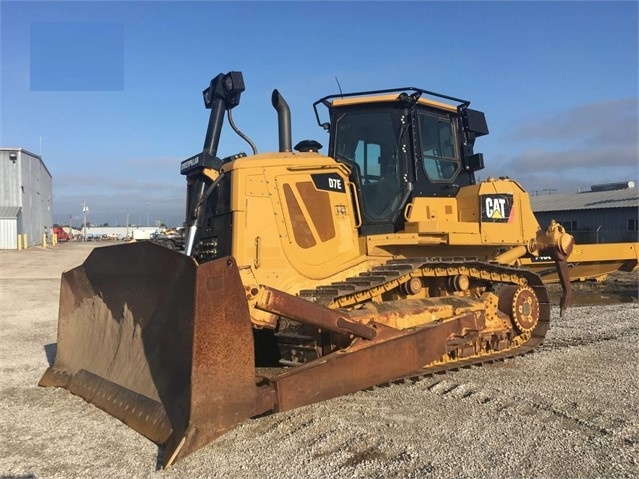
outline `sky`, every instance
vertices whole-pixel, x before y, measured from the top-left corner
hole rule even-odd
[[[19,147],[40,155],[53,177],[53,223],[79,222],[85,201],[93,224],[152,224],[182,225],[185,212],[185,178],[179,174],[179,162],[201,151],[209,115],[202,102],[202,91],[217,74],[234,70],[243,72],[246,89],[232,115],[237,125],[263,152],[278,151],[277,118],[269,97],[276,87],[291,107],[293,142],[313,138],[327,147],[327,134],[316,123],[311,103],[329,94],[348,92],[411,86],[470,100],[471,107],[485,112],[491,134],[477,140],[474,151],[483,152],[486,168],[476,174],[481,178],[507,176],[518,181],[531,195],[589,190],[591,184],[639,180],[638,122],[638,3],[634,1],[538,2],[321,1],[258,2],[104,1],[38,2],[2,0],[0,8],[0,147]],[[252,149],[225,124],[218,150],[220,157]]]

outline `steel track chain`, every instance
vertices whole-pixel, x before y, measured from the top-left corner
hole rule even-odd
[[[343,281],[309,290],[300,291],[299,295],[305,299],[323,304],[333,309],[348,307],[370,300],[384,292],[392,290],[412,277],[444,277],[465,274],[471,278],[506,284],[527,285],[533,289],[539,302],[539,321],[532,332],[515,337],[509,348],[489,353],[484,353],[473,356],[433,363],[411,373],[397,378],[389,382],[414,381],[435,374],[466,367],[499,361],[529,353],[542,343],[550,325],[550,306],[546,288],[539,276],[527,270],[480,261],[476,258],[459,258],[423,257],[425,258],[394,259],[373,268],[369,271]]]

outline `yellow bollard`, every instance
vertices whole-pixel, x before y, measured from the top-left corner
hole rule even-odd
[[[23,235],[23,245],[24,249],[28,249],[28,237],[26,233],[24,234]]]
[[[42,236],[42,245],[44,249],[45,247],[45,250],[47,246],[46,237],[46,233],[43,233]]]
[[[22,250],[22,235],[20,234],[18,235],[17,236],[17,248],[18,250]]]
[[[52,246],[58,245],[57,244],[57,234],[53,233],[55,234],[52,234]]]

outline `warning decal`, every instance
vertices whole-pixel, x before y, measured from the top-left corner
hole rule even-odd
[[[510,222],[513,211],[513,194],[493,194],[491,195],[483,195],[480,197],[481,203],[481,220],[484,222],[499,222],[503,223]]]

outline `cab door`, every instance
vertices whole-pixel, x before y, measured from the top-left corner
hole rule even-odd
[[[359,108],[346,110],[335,115],[331,154],[335,159],[348,165],[352,172],[351,179],[358,187],[357,192],[362,211],[361,235],[389,232],[393,232],[402,212],[411,189],[410,176],[411,172],[407,166],[407,114],[402,108],[378,107],[372,108]]]

